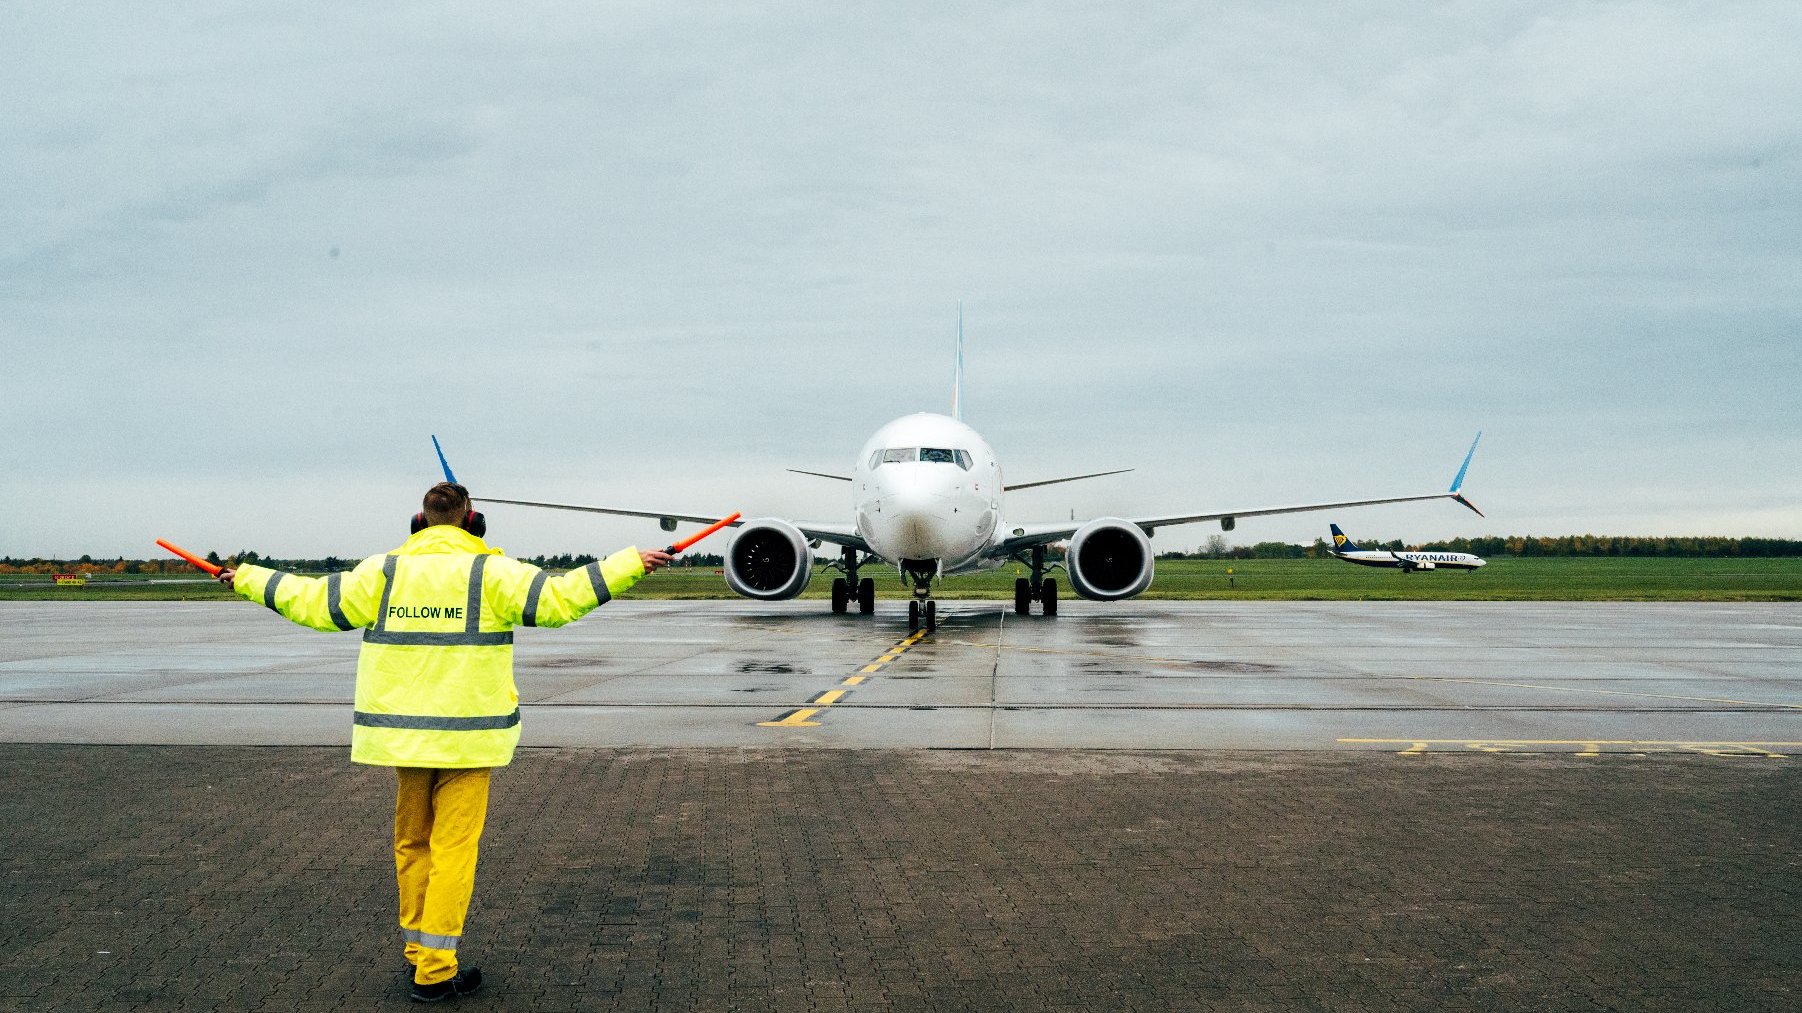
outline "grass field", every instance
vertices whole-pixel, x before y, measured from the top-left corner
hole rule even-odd
[[[1719,558],[1497,557],[1480,571],[1415,573],[1361,567],[1334,560],[1163,561],[1158,564],[1156,578],[1144,597],[1153,599],[1286,600],[1593,600],[1634,601],[1802,601],[1802,558],[1755,559]],[[54,587],[44,577],[0,576],[0,600],[226,600],[234,596],[211,583],[157,583],[141,578],[108,575],[82,587]],[[711,568],[679,568],[649,577],[629,597],[661,599],[736,598]],[[950,578],[937,586],[937,598],[1011,600],[1015,566],[985,573]],[[868,566],[863,573],[876,579],[879,598],[906,598],[907,590],[892,570]],[[819,570],[803,598],[826,598],[836,571]],[[1062,597],[1070,597],[1067,575],[1057,572]]]

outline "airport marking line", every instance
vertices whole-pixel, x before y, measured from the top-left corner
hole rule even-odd
[[[1478,751],[1492,753],[1565,753],[1585,757],[1600,757],[1604,752],[1634,754],[1690,752],[1719,757],[1754,757],[1782,759],[1802,752],[1802,742],[1710,740],[1618,740],[1595,739],[1579,740],[1434,739],[1338,738],[1338,743],[1357,745],[1406,745],[1396,755],[1415,756],[1430,752]],[[1577,750],[1539,747],[1582,747]],[[1603,750],[1604,745],[1627,748]]]
[[[1554,686],[1476,679],[1430,676],[1400,676],[1396,678],[1414,681],[1426,681],[1512,688],[1521,688],[1560,692],[1699,702],[1722,703],[1782,710],[1802,710],[1802,705],[1752,701],[1727,698],[1618,691],[1562,686]]]
[[[823,691],[807,701],[807,706],[784,713],[771,720],[756,723],[758,727],[784,728],[818,727],[821,722],[812,719],[826,709],[843,700],[851,691],[847,688],[861,685],[872,675],[900,657],[926,637],[926,631],[920,630],[901,640],[869,663],[860,667],[857,673],[843,679],[837,688]]]
[[[802,708],[787,713],[774,720],[759,723],[759,727],[817,727],[819,723],[808,719],[819,712],[819,708]]]

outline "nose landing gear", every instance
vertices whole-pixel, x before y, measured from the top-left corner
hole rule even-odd
[[[936,602],[930,598],[931,579],[936,575],[937,567],[935,561],[905,561],[904,568],[914,581],[914,599],[909,604],[909,633],[922,631],[931,632],[937,628]]]
[[[1030,615],[1032,603],[1036,600],[1040,603],[1043,615],[1050,617],[1057,615],[1057,582],[1045,576],[1047,569],[1044,546],[1035,546],[1032,550],[1030,566],[1032,571],[1031,578],[1016,578],[1014,600],[1016,615]]]
[[[927,632],[932,632],[936,630],[937,623],[936,610],[936,602],[931,599],[917,599],[909,602],[909,632],[917,632],[923,629]]]

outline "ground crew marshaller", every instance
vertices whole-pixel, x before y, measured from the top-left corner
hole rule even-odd
[[[470,897],[487,805],[491,769],[509,763],[520,736],[520,709],[512,668],[514,627],[556,627],[570,624],[672,560],[668,553],[631,548],[558,577],[504,555],[484,542],[485,523],[462,486],[446,481],[428,490],[407,542],[388,553],[370,557],[350,571],[315,579],[248,564],[221,572],[220,581],[298,624],[325,631],[364,630],[357,671],[351,761],[395,768],[398,782],[394,844],[405,959],[415,967],[412,999],[430,1003],[476,991],[482,981],[478,968],[459,969],[457,950]]]

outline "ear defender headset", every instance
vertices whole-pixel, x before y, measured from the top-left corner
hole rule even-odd
[[[471,507],[456,526],[479,538],[484,537],[487,531],[485,516]],[[410,533],[416,533],[430,526],[423,511],[413,515],[410,524]],[[464,487],[459,484],[454,486],[459,491],[463,493],[467,502],[468,494]]]

